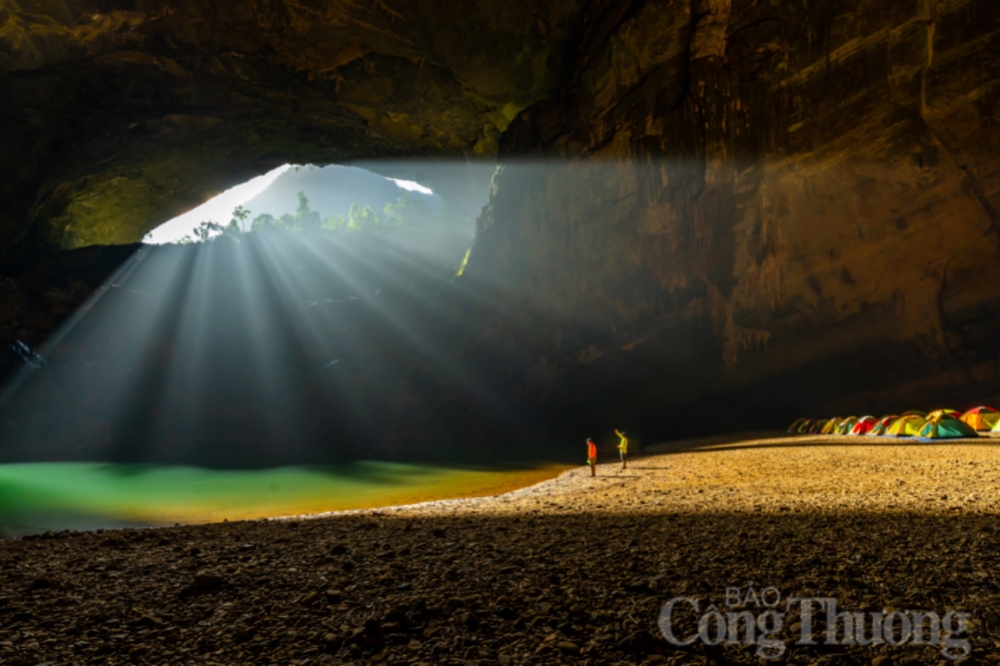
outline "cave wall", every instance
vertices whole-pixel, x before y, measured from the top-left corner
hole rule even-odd
[[[699,0],[635,3],[611,30],[579,45],[577,69],[562,98],[537,103],[517,116],[500,141],[502,165],[465,274],[492,290],[503,309],[480,342],[524,351],[512,384],[564,422],[582,422],[582,430],[628,421],[661,435],[702,429],[725,414],[726,428],[765,424],[804,414],[817,416],[975,403],[1000,398],[1000,4],[984,1],[883,0],[811,2]]]

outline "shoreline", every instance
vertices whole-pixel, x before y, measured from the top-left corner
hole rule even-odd
[[[564,465],[548,465],[538,470],[558,470],[558,474],[543,479],[526,486],[519,486],[509,490],[487,495],[472,494],[460,497],[452,497],[401,504],[383,505],[313,513],[306,513],[281,516],[274,516],[258,518],[260,520],[283,521],[321,519],[357,515],[372,515],[413,510],[445,508],[461,508],[477,502],[495,500],[511,496],[516,496],[520,493],[544,488],[557,483],[562,477],[573,472],[577,468]]]
[[[278,520],[308,520],[355,516],[437,517],[464,513],[471,516],[514,515],[522,512],[568,514],[644,511],[681,513],[726,512],[824,512],[896,512],[937,513],[944,511],[1000,512],[1000,492],[991,492],[993,482],[1000,488],[1000,473],[993,477],[982,469],[1000,469],[1000,433],[982,433],[980,437],[931,442],[902,438],[825,435],[793,435],[780,430],[703,437],[651,445],[629,460],[629,467],[623,472],[617,460],[597,464],[598,475],[591,479],[587,465],[569,467],[554,477],[506,493],[274,518]],[[956,494],[955,479],[969,476],[969,465],[977,473],[968,483],[991,491]],[[816,464],[832,467],[830,475],[816,478]],[[955,464],[953,454],[964,462]],[[734,474],[734,465],[743,469]]]

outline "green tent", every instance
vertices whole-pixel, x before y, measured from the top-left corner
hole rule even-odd
[[[977,438],[978,436],[975,430],[966,423],[958,419],[943,416],[937,419],[929,421],[921,428],[916,437],[925,439]]]
[[[835,434],[842,435],[849,435],[854,425],[858,422],[858,418],[854,416],[850,416],[840,421],[836,428]]]

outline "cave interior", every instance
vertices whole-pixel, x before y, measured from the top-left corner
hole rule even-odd
[[[370,457],[385,459],[581,458],[584,437],[613,443],[613,428],[626,428],[638,446],[695,435],[782,428],[795,419],[1000,403],[1000,4],[989,0],[566,0],[451,3],[444,0],[377,0],[371,3],[273,0],[0,0],[0,370],[8,380],[0,418],[0,461],[77,459],[263,465]],[[288,163],[357,165],[390,178],[417,181],[475,219],[475,234],[459,275],[441,275],[392,244],[285,240],[153,247],[140,243],[150,230],[228,188]],[[381,289],[315,317],[294,304],[308,294],[352,292],[363,282]],[[302,264],[306,277],[290,279],[286,269]],[[192,325],[196,310],[215,323]]]

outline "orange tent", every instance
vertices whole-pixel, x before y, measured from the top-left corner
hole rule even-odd
[[[989,431],[1000,422],[1000,411],[988,406],[982,406],[971,409],[961,416],[961,420],[977,431]]]
[[[916,436],[922,427],[927,423],[927,419],[917,415],[910,415],[901,417],[893,422],[886,431],[885,436],[902,437],[909,437]]]

